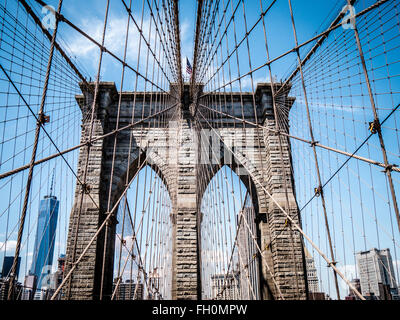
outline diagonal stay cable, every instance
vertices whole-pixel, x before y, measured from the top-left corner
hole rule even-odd
[[[301,65],[304,65],[313,55],[317,50],[318,48],[322,46],[323,42],[327,39],[331,31],[333,31],[332,27],[333,27],[340,22],[343,18],[346,12],[342,10],[341,11],[335,19],[330,25],[328,29],[327,28],[327,33],[323,34],[322,36],[309,51],[303,60],[302,58]],[[295,70],[287,77],[283,85],[275,94],[278,95],[280,92],[284,87],[286,85],[290,82],[299,71],[300,69],[298,65]],[[355,1],[357,0],[351,0],[349,5],[354,5]]]
[[[279,296],[280,294],[281,299],[284,299],[283,295],[279,286],[272,271],[272,269],[266,261],[267,271],[270,273],[272,281],[277,289]],[[240,205],[240,201],[238,201],[237,197],[234,193],[233,188],[233,186],[229,186],[228,182],[228,178],[227,178],[225,173],[223,171],[223,175],[227,188],[232,195],[233,196],[232,200]],[[261,249],[257,243],[255,243],[255,245],[261,256],[265,250],[261,250]],[[215,153],[215,150],[212,149],[212,157],[213,155],[215,161],[219,161]],[[249,229],[250,233],[252,233],[247,222],[247,220],[245,216],[244,218],[247,229]],[[203,131],[205,129],[204,128],[201,124],[200,119],[196,119]],[[227,148],[232,154],[232,155],[236,157],[236,156],[231,149],[227,147]],[[217,134],[219,138],[223,143],[223,141],[219,135]],[[244,202],[243,204],[239,206],[243,208]],[[254,235],[252,234],[253,242],[254,240]],[[203,118],[205,118],[204,117],[200,111],[199,111]],[[210,123],[206,120],[209,126],[210,126]],[[212,126],[211,129],[215,130]]]
[[[18,0],[23,6],[28,13],[32,18],[36,24],[40,27],[42,31],[51,42],[52,36],[48,30],[44,28],[40,20],[33,11],[31,7],[29,6],[25,0]],[[55,47],[68,64],[82,81],[87,85],[86,79],[75,65],[67,55],[58,43],[55,41],[54,43]]]
[[[147,117],[125,126],[118,129],[119,130],[114,130],[108,133],[93,138],[77,145],[68,149],[63,150],[56,153],[52,155],[36,161],[33,165],[35,166],[42,163],[46,162],[59,156],[63,156],[63,155],[85,146],[89,145],[98,140],[104,139],[108,137],[112,136],[122,131],[129,129],[150,119],[160,115],[168,111],[177,106],[178,103],[175,104]],[[17,173],[25,170],[29,168],[29,164],[17,168],[9,171],[0,175],[0,180],[9,176],[13,175]]]
[[[334,270],[346,283],[355,293],[361,300],[366,300],[361,294],[354,286],[335,265],[336,263],[329,260],[329,259],[321,250],[303,230],[293,219],[282,207],[279,203],[263,185],[258,178],[252,175],[254,182],[260,185],[263,190],[279,209],[283,213],[285,214],[287,218],[291,223],[303,236],[314,248],[320,255]],[[239,161],[243,167],[247,169],[247,167],[234,151],[228,146],[226,144],[226,148],[235,156],[235,158]],[[222,142],[224,141],[220,135],[211,125],[201,112],[199,110],[198,114],[199,113],[202,117],[208,124]]]
[[[138,170],[129,183],[125,187],[120,197],[118,198],[113,207],[107,214],[102,224],[98,227],[96,232],[90,240],[76,261],[74,261],[70,270],[56,290],[50,300],[54,300],[57,296],[59,292],[69,279],[79,263],[80,263],[82,259],[86,254],[90,247],[113,215],[115,211],[118,207],[121,201],[129,189],[136,176],[139,174],[140,170]],[[144,160],[142,164],[140,168],[144,166],[145,162]]]
[[[157,58],[155,53],[151,47],[150,44],[143,34],[143,30],[138,24],[136,20],[132,14],[132,10],[128,7],[124,0],[121,0],[128,14],[136,27],[138,31],[140,36],[145,43],[148,49],[164,75],[168,80],[170,82],[171,82],[163,67],[162,67],[160,62]],[[163,41],[161,41],[163,47],[164,53],[166,52]],[[158,26],[156,26],[157,33],[159,34],[158,30]],[[171,70],[171,66],[169,63],[170,68]]]
[[[216,88],[211,92],[203,95],[199,98],[201,98],[211,93],[216,92],[250,75],[272,63],[281,59],[291,53],[295,52],[306,45],[320,38],[326,34],[342,26],[342,23],[338,23],[327,30],[311,38],[306,41],[295,46],[289,50],[270,60],[265,62],[257,67],[226,83]],[[390,0],[381,0],[362,11],[356,14],[355,18],[361,17],[367,13],[385,3]],[[212,80],[209,79],[205,86]]]
[[[45,133],[46,135],[57,151],[57,156],[61,156],[64,161],[75,177],[80,185],[82,185],[81,181],[71,166],[68,161],[60,150],[50,135],[44,127],[37,115],[34,112],[24,97],[6,71],[3,67],[1,63],[0,64],[0,68],[6,76],[18,94],[21,99],[35,118],[38,124]],[[96,206],[98,206],[97,205],[94,199],[89,195],[90,198]],[[34,167],[36,162],[34,162],[33,165]],[[28,165],[26,169],[30,167]]]
[[[358,147],[343,163],[331,176],[322,186],[322,190],[341,170],[354,156],[368,141],[374,134],[372,132]],[[398,104],[387,116],[381,123],[381,124],[385,123],[400,106],[400,104]],[[316,196],[316,194],[314,194],[311,198],[300,210],[300,212],[307,207]]]
[[[283,136],[306,143],[311,145],[312,141],[299,137],[288,134],[284,132],[273,129],[253,122],[236,117],[225,112],[216,110],[208,107],[207,105],[199,104],[203,107],[207,109],[212,112],[218,113],[230,118],[249,124]],[[319,143],[320,142],[315,142],[315,146],[318,147],[347,156],[378,166],[384,168],[386,167],[385,164],[378,162],[378,161],[359,156],[358,157],[355,153],[351,154],[345,151],[333,148]],[[392,163],[392,170],[400,173],[400,168],[396,167],[396,165]],[[396,109],[399,107],[397,105]],[[0,177],[1,180],[1,174]]]
[[[78,32],[94,44],[100,48],[103,52],[107,53],[113,58],[119,62],[124,65],[140,77],[146,82],[150,83],[155,87],[163,92],[167,93],[164,89],[160,87],[156,84],[150,80],[140,72],[130,65],[131,64],[126,63],[119,57],[104,46],[98,42],[69,20],[63,15],[58,13],[55,13],[57,18],[60,22],[64,22],[72,28]],[[40,0],[34,0],[38,3],[43,6],[47,6],[48,5],[44,2]]]
[[[258,19],[253,25],[246,33],[244,37],[235,45],[232,51],[226,56],[225,60],[221,62],[220,66],[215,71],[210,78],[214,78],[215,76],[220,70],[227,62],[232,56],[241,46],[249,36],[252,32],[267,14],[273,6],[275,4],[276,0],[274,0],[260,15]],[[220,46],[222,42],[224,37],[227,37],[227,29],[229,28],[230,20],[223,34],[221,35],[220,40],[213,54],[210,59],[210,62],[208,63],[207,68],[209,68],[211,60],[213,59],[217,52],[218,47]],[[235,10],[232,16],[233,18],[240,3],[240,1],[239,1]],[[201,79],[202,82],[204,80],[205,74],[204,72]]]

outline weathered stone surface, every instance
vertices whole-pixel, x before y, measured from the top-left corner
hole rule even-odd
[[[291,168],[290,146],[286,139],[281,139],[270,131],[239,124],[229,117],[211,123],[222,138],[223,143],[211,132],[197,131],[190,109],[180,108],[180,113],[168,123],[161,121],[156,124],[145,121],[129,130],[118,133],[112,184],[110,183],[113,158],[114,136],[94,141],[87,159],[87,147],[82,148],[79,158],[78,175],[81,181],[86,180],[94,203],[78,184],[76,191],[74,208],[71,213],[68,238],[66,272],[70,269],[94,235],[110,209],[121,194],[126,182],[126,172],[132,178],[146,157],[164,182],[169,192],[173,208],[171,217],[173,222],[172,299],[199,299],[201,292],[199,254],[201,248],[199,236],[201,220],[200,203],[204,188],[224,163],[237,171],[246,187],[253,190],[253,200],[257,216],[259,248],[266,248],[261,259],[261,275],[262,299],[277,299],[279,294],[272,278],[276,281],[285,299],[306,299],[306,285],[301,237],[286,221],[286,215],[277,207],[276,202],[299,223],[298,210],[294,195],[294,186]],[[91,120],[93,95],[87,91],[76,98],[83,112],[82,143],[93,137],[100,136],[115,129],[143,119],[170,104],[167,94],[123,93],[119,121],[117,117],[119,95],[113,83],[102,82],[99,87],[99,94],[95,108],[93,126]],[[115,225],[113,220],[97,237],[74,272],[70,282],[65,286],[66,299],[98,299],[101,293],[105,299],[111,295],[115,236]],[[256,93],[257,120],[254,115],[253,97],[251,93],[235,94],[215,94],[210,101],[223,99],[228,102],[220,111],[239,117],[245,116],[246,121],[262,123],[267,127],[275,129],[269,84],[258,84]],[[220,162],[209,155],[202,159],[203,155],[199,156],[198,139],[207,134],[220,145],[216,148]],[[238,159],[233,159],[227,149],[234,145]],[[209,175],[199,176],[203,169],[209,170]],[[111,203],[107,203],[110,186],[111,190]],[[211,161],[211,166],[203,160]],[[273,196],[274,202],[267,193]]]

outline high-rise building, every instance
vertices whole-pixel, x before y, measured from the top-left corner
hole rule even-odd
[[[49,195],[44,197],[44,199],[40,201],[39,213],[38,215],[37,228],[34,247],[32,264],[30,271],[30,275],[35,275],[37,278],[37,289],[41,289],[43,284],[50,280],[47,278],[49,278],[52,266],[56,231],[59,206],[59,202],[55,196],[51,195],[51,191]]]
[[[148,290],[148,298],[152,300],[158,300],[162,299],[160,291],[161,280],[162,280],[157,268],[154,268],[152,272],[151,270],[148,275],[148,288],[150,288],[150,290]]]
[[[316,270],[314,259],[305,246],[304,248],[307,274],[308,290],[308,296],[309,300],[327,300],[327,296],[324,292],[320,292],[318,275],[317,274],[317,268]]]
[[[33,300],[47,300],[49,296],[48,289],[46,288],[42,289],[35,290],[37,291],[35,292]]]
[[[13,256],[5,256],[3,262],[1,277],[4,278],[8,278],[10,274],[11,269],[13,264],[14,258]],[[16,275],[18,275],[19,271],[20,264],[21,260],[21,257],[18,257],[17,262],[16,271]]]
[[[62,282],[64,273],[65,263],[65,255],[61,254],[58,259],[58,266],[57,270],[53,273],[51,275],[49,279],[48,291],[49,295],[53,295]],[[62,288],[58,294],[58,295],[57,299],[61,299],[62,293]]]
[[[9,279],[5,278],[0,278],[0,300],[8,300],[8,296],[10,284]],[[14,279],[13,289],[11,297],[11,300],[19,300],[21,299],[22,291],[22,287],[21,283],[20,283],[15,280]]]
[[[33,299],[36,288],[36,280],[37,280],[35,275],[27,275],[25,278],[23,291],[21,300],[31,300]]]
[[[143,284],[137,284],[132,281],[128,279],[123,282],[121,281],[119,285],[118,286],[115,296],[115,300],[143,300]],[[116,278],[114,281],[113,288],[113,293],[114,291],[118,280]]]
[[[8,293],[9,287],[9,283],[8,279],[2,278],[0,278],[0,300],[7,300]]]
[[[212,284],[212,295],[214,299],[219,300],[237,300],[241,297],[239,295],[240,285],[240,277],[238,273],[234,271],[234,274],[216,274],[211,276]]]
[[[9,289],[10,283],[10,274],[14,259],[14,257],[12,256],[5,256],[3,262],[2,271],[0,279],[0,300],[7,300],[8,296]],[[14,285],[12,293],[12,299],[15,300],[20,299],[22,287],[20,283],[17,282],[17,280],[14,280]],[[18,256],[16,270],[16,275],[18,275],[21,258],[19,257]]]
[[[350,288],[349,291],[349,295],[345,297],[345,300],[358,300],[360,299],[357,295],[354,290]],[[351,283],[355,289],[359,292],[361,292],[361,288],[360,279],[356,278],[352,280],[351,279]]]
[[[357,253],[356,255],[358,268],[360,276],[361,294],[366,297],[375,297],[380,300],[397,299],[398,295],[398,288],[396,282],[392,259],[389,248],[380,250],[374,248],[367,251]]]
[[[319,282],[317,274],[317,270],[315,266],[314,259],[309,252],[306,247],[304,247],[305,253],[306,262],[307,276],[308,286],[309,292],[316,293],[320,292],[319,287]]]
[[[53,295],[61,283],[63,279],[64,268],[65,264],[65,255],[61,254],[58,259],[58,268],[55,272],[48,275],[43,279],[42,283],[41,288],[37,288],[35,292],[33,289],[33,300],[49,300]],[[56,298],[58,300],[60,300],[62,296],[62,289],[58,294]],[[35,277],[37,276],[32,276]]]

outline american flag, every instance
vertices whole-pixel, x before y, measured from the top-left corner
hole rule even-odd
[[[192,66],[191,66],[189,61],[187,57],[186,59],[186,72],[190,75],[192,75]]]

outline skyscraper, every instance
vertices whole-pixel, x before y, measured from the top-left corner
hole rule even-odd
[[[316,293],[320,292],[319,289],[319,282],[317,274],[317,270],[315,266],[314,259],[309,252],[306,247],[304,247],[306,260],[307,276],[309,292]]]
[[[359,297],[358,297],[353,289],[349,288],[349,295],[345,297],[345,300],[359,300]],[[360,279],[356,278],[350,281],[354,288],[359,292],[361,292],[361,290]]]
[[[33,299],[36,288],[36,280],[37,280],[35,275],[27,275],[25,278],[23,291],[22,295],[21,300],[31,300]]]
[[[306,264],[307,275],[308,289],[309,289],[308,296],[309,300],[326,300],[327,298],[325,293],[324,292],[320,292],[318,274],[317,275],[317,270],[315,266],[315,262],[313,257],[307,249],[308,248],[304,247]]]
[[[119,285],[115,296],[115,300],[143,300],[143,284],[137,284],[133,281],[128,279],[123,282],[121,281]],[[114,279],[113,289],[113,293],[118,280],[118,279]]]
[[[12,266],[14,260],[14,256],[5,256],[3,262],[2,272],[1,276],[2,278],[6,278],[9,277],[9,276]],[[17,262],[16,272],[17,276],[19,274],[19,270],[21,259],[21,257],[18,257]]]
[[[398,290],[396,282],[392,259],[389,248],[380,250],[374,248],[367,251],[356,253],[357,263],[360,275],[361,292],[363,296],[370,296],[372,295],[377,297],[381,300],[392,299],[397,299],[398,294]]]
[[[32,265],[29,274],[37,276],[37,289],[41,289],[43,282],[47,281],[50,275],[53,259],[54,247],[56,230],[59,206],[59,202],[56,197],[52,195],[52,188],[51,186],[50,195],[44,197],[44,199],[40,201],[39,213],[38,217],[37,226],[33,256]]]
[[[148,287],[151,289],[148,291],[148,295],[149,299],[156,300],[160,300],[160,285],[162,280],[157,268],[154,268],[153,271],[150,271],[148,277]]]
[[[64,274],[65,262],[66,259],[65,254],[61,254],[58,259],[58,267],[56,271],[57,272],[52,273],[50,278],[49,289],[49,293],[51,297],[58,288],[62,282]],[[57,299],[61,299],[62,293],[62,289],[61,289],[58,294],[58,295]]]
[[[225,274],[216,274],[211,276],[212,284],[212,289],[213,299],[220,300],[239,300],[240,280],[239,274],[236,271],[235,273],[231,273],[227,275]]]
[[[9,285],[10,285],[9,279],[4,278],[0,278],[0,300],[8,300]],[[21,296],[22,290],[22,288],[21,283],[20,283],[15,280],[14,281],[12,295],[12,300],[19,300]]]

